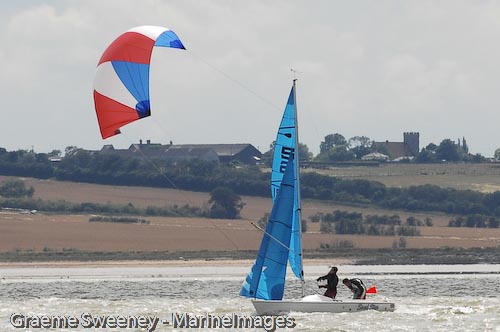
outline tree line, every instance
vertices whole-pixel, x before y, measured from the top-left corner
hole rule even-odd
[[[31,185],[28,189],[23,180],[15,179],[9,179],[0,184],[0,209],[4,208],[22,211],[40,211],[58,213],[90,213],[119,214],[180,217],[204,217],[228,219],[239,219],[241,210],[245,204],[239,195],[235,194],[232,190],[224,187],[215,188],[210,194],[210,199],[207,207],[195,207],[187,204],[183,206],[174,205],[161,207],[155,206],[149,206],[145,208],[136,207],[131,203],[126,204],[94,203],[88,202],[78,203],[74,203],[63,200],[51,201],[33,198],[34,189]],[[93,217],[89,221],[126,222],[145,223],[136,218],[101,216]]]
[[[451,227],[458,227],[479,228],[500,228],[500,219],[496,217],[488,216],[477,214],[472,214],[474,215],[459,216],[450,220],[448,226]]]
[[[49,161],[49,154],[41,154],[25,151],[8,152],[0,148],[0,174],[4,175],[32,177],[45,179],[52,178],[59,180],[114,185],[141,186],[171,188],[204,192],[211,192],[218,187],[230,189],[234,194],[266,197],[270,197],[269,175],[256,166],[237,167],[199,160],[195,160],[173,163],[160,160],[148,160],[131,157],[127,158],[115,155],[104,155],[75,148],[57,163]],[[470,215],[475,214],[500,217],[500,192],[484,193],[468,190],[460,190],[429,185],[413,186],[406,188],[388,187],[379,182],[359,179],[344,179],[308,172],[302,175],[301,189],[303,198],[316,199],[341,203],[368,204],[384,208],[414,211],[436,211],[459,215]],[[217,214],[215,207],[213,213]]]
[[[420,233],[416,226],[432,226],[432,222],[427,219],[427,224],[414,217],[408,218],[404,224],[398,215],[386,216],[388,215],[369,215],[363,216],[363,213],[355,212],[336,210],[331,213],[320,213],[311,217],[311,222],[320,222],[320,233],[349,234],[381,236],[418,236]]]
[[[305,144],[299,144],[299,156],[302,162],[347,162],[361,160],[365,155],[376,152],[388,155],[390,153],[383,147],[379,146],[367,136],[355,136],[348,139],[339,133],[331,134],[325,136],[319,147],[320,151],[318,155],[314,156]],[[421,149],[414,157],[411,162],[418,163],[464,162],[471,162],[478,163],[485,162],[488,160],[480,154],[473,154],[469,152],[469,148],[465,138],[459,139],[455,141],[447,138],[442,140],[439,144],[431,143]],[[270,150],[263,154],[262,160],[268,165],[271,165],[274,146],[274,142],[270,145]],[[495,151],[495,158],[500,161],[500,149]],[[410,162],[410,160],[404,158],[404,162]]]

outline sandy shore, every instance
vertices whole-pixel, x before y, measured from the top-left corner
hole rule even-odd
[[[209,267],[251,266],[255,262],[252,260],[173,260],[151,261],[140,261],[128,260],[126,261],[100,261],[84,262],[78,261],[44,262],[0,262],[0,269],[5,268],[76,268],[80,267],[91,268],[114,267],[194,267],[198,266]],[[345,259],[306,259],[303,266],[319,266],[323,265],[327,267],[334,265],[346,265],[353,264],[353,260]]]

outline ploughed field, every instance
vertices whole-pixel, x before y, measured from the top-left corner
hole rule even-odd
[[[125,224],[105,222],[89,222],[90,215],[62,215],[41,213],[29,214],[16,211],[0,211],[0,252],[46,252],[66,250],[97,251],[109,252],[152,251],[231,251],[258,250],[262,233],[251,224],[259,219],[272,208],[269,198],[242,196],[245,206],[242,211],[242,220],[222,220],[199,218],[159,217],[140,217],[147,220],[149,224]],[[405,238],[406,248],[477,247],[498,247],[500,243],[500,229],[462,228],[452,228],[447,225],[452,216],[434,213],[411,213],[400,211],[351,206],[304,200],[303,205],[303,218],[308,220],[307,231],[304,236],[304,249],[317,250],[326,245],[333,247],[349,243],[356,248],[390,248],[399,241],[399,237],[323,234],[319,233],[319,223],[312,223],[308,218],[319,212],[327,213],[336,210],[358,211],[364,214],[390,215],[398,214],[403,222],[410,215],[422,220],[429,216],[433,223],[433,227],[418,227],[422,235]],[[35,187],[35,197],[47,200],[66,200],[72,202],[84,202],[126,204],[130,203],[137,207],[175,205],[207,206],[209,194],[168,189],[137,187],[122,187],[24,178],[26,185]],[[500,170],[490,165],[451,165],[447,168],[442,165],[386,165],[375,168],[361,167],[341,168],[338,176],[366,178],[373,180],[381,180],[388,185],[393,181],[402,186],[427,183],[428,178],[444,177],[457,188],[495,188],[500,185],[500,178],[493,175]],[[7,177],[0,176],[0,182]],[[416,174],[417,170],[426,174]],[[321,172],[334,172],[330,169]]]

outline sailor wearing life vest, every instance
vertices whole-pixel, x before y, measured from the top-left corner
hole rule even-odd
[[[345,284],[353,293],[353,299],[366,299],[366,288],[364,284],[361,279],[357,278],[354,278],[350,279],[347,278],[343,279],[344,286]]]
[[[322,288],[326,288],[326,290],[324,294],[324,296],[329,297],[335,299],[337,292],[337,287],[339,279],[336,273],[337,273],[338,269],[337,267],[332,267],[328,274],[320,277],[315,280],[318,281],[326,280],[328,285],[320,285],[317,287]]]

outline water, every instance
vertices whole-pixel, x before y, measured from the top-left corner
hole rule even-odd
[[[25,331],[11,325],[9,320],[12,314],[35,315],[79,316],[86,312],[98,315],[153,315],[168,321],[172,313],[229,316],[233,313],[250,316],[255,313],[250,301],[238,296],[241,284],[250,266],[177,266],[122,267],[104,267],[34,268],[28,267],[0,268],[0,331]],[[292,331],[500,331],[500,265],[470,265],[366,266],[345,266],[339,266],[339,277],[361,277],[367,286],[376,285],[379,293],[371,299],[395,302],[396,312],[367,312],[334,314],[320,313],[312,314],[290,313],[297,325]],[[327,272],[329,266],[307,266],[308,293],[318,292],[314,278]],[[300,295],[300,284],[290,279],[286,291],[287,297],[293,298]],[[73,329],[56,329],[60,331],[145,331],[145,329],[87,329],[80,327]],[[348,299],[351,293],[344,287],[340,285],[338,299]],[[173,331],[172,327],[159,324],[155,331]],[[28,331],[49,331],[45,329],[28,329]],[[211,329],[192,329],[189,331],[207,331]],[[293,329],[278,329],[279,332]]]

